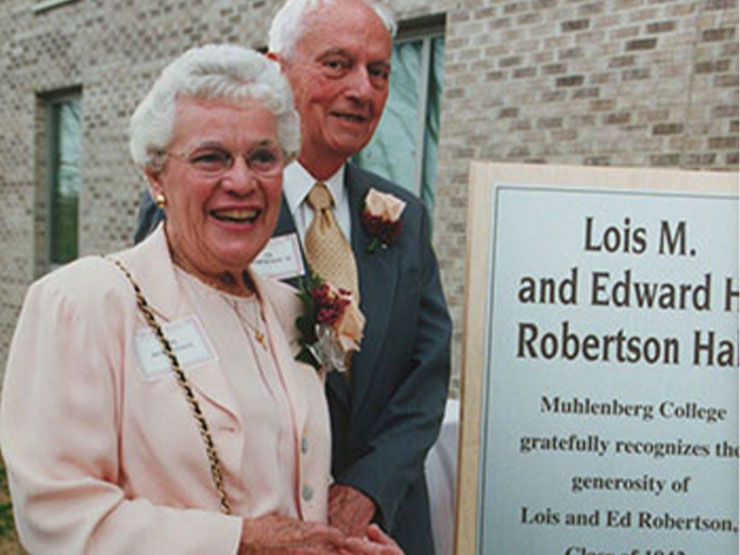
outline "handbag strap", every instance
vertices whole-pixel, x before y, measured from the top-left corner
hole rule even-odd
[[[142,292],[140,287],[120,260],[112,258],[107,258],[119,268],[132,285],[136,296],[137,305],[145,320],[160,342],[164,352],[170,361],[171,367],[177,381],[184,393],[187,402],[190,408],[205,446],[206,452],[210,465],[211,476],[220,498],[220,508],[223,514],[231,514],[231,507],[226,493],[220,461],[208,424],[187,378],[161,326],[157,321],[154,314]]]

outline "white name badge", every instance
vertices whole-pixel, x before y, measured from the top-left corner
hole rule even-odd
[[[271,238],[265,247],[252,263],[251,268],[260,275],[272,277],[278,279],[286,279],[304,275],[305,271],[297,233],[293,233]]]
[[[180,364],[182,368],[207,361],[216,360],[215,352],[207,338],[198,319],[192,315],[180,320],[165,323],[161,326]],[[148,326],[139,328],[135,335],[135,349],[141,370],[146,378],[152,378],[171,371],[171,363],[164,351],[160,341]]]

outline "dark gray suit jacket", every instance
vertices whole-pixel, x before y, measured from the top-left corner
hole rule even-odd
[[[432,555],[434,551],[424,470],[425,457],[437,436],[447,396],[450,365],[451,324],[441,286],[437,262],[430,243],[428,217],[422,203],[408,192],[376,175],[348,164],[344,177],[350,202],[352,247],[357,261],[362,310],[367,319],[360,351],[353,358],[351,383],[335,371],[328,375],[326,388],[333,430],[332,472],[337,483],[349,485],[365,493],[375,501],[379,509],[376,519],[399,543],[407,555]],[[371,187],[395,195],[407,203],[402,216],[402,232],[398,240],[387,248],[366,252],[370,240],[361,223],[360,216],[366,194]],[[296,233],[296,226],[284,200],[274,236]],[[153,209],[145,204],[140,210],[137,241],[156,225]]]

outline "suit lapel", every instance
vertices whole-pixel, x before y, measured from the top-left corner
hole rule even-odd
[[[163,225],[159,225],[155,231],[141,243],[132,249],[116,254],[112,258],[119,258],[129,270],[141,289],[152,310],[161,324],[176,321],[185,317],[194,315],[200,319],[204,334],[208,335],[208,330],[219,330],[219,325],[220,306],[206,310],[201,314],[189,303],[178,281],[168,247]],[[237,406],[224,373],[223,360],[220,368],[200,367],[195,371],[184,369],[192,385],[213,402],[228,412],[235,420],[239,421]],[[147,327],[142,314],[141,327]]]
[[[291,213],[284,194],[283,193],[279,218],[275,229],[273,232],[272,236],[276,237],[298,233],[293,217]],[[294,287],[298,287],[299,276],[298,276],[281,280]],[[308,268],[302,244],[300,240],[298,242],[300,249],[301,256],[303,261],[304,268]]]
[[[352,247],[357,263],[361,296],[360,308],[366,317],[366,323],[360,352],[353,358],[353,371],[354,411],[360,406],[357,400],[361,399],[373,376],[373,370],[377,365],[389,326],[392,307],[395,301],[399,249],[393,247],[386,249],[378,248],[373,253],[366,252],[370,239],[361,223],[361,214],[364,207],[364,199],[372,184],[349,163],[345,173],[345,185],[350,203],[352,243]]]
[[[164,224],[160,224],[151,235],[132,249],[126,250],[112,256],[121,260],[128,269],[141,288],[154,313],[165,322],[172,320],[181,312],[184,299],[177,282],[174,268],[171,258],[164,229]]]
[[[365,197],[371,185],[352,165],[347,164],[345,174],[345,186],[347,191],[351,218],[351,246],[357,263],[361,297],[361,308],[367,319],[361,350],[353,359],[353,382],[352,387],[355,399],[361,399],[372,378],[372,370],[365,372],[364,367],[371,369],[376,366],[386,334],[396,291],[398,249],[391,248],[387,250],[378,249],[373,253],[368,253],[366,248],[370,240],[361,223],[360,217]],[[335,371],[327,374],[327,387],[333,393],[333,397],[348,409],[350,405],[350,389],[346,379]],[[279,218],[273,236],[279,236],[298,232],[286,200],[283,196]],[[294,287],[298,287],[298,278],[283,280]],[[307,269],[305,254],[301,243],[301,254]]]
[[[331,392],[332,398],[339,402],[347,411],[350,405],[350,391],[346,380],[336,372],[330,372],[326,379],[327,387]],[[280,214],[273,236],[280,236],[293,233],[297,233],[296,225],[286,200],[285,195],[283,195]],[[299,286],[299,277],[284,279],[282,281],[296,288]],[[305,269],[309,269],[305,256],[302,243],[299,241]]]

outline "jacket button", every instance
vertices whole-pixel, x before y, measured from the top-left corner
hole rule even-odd
[[[304,485],[302,489],[302,497],[305,501],[309,501],[312,499],[314,492],[312,488],[310,486]]]
[[[306,454],[308,451],[309,442],[307,438],[305,438],[305,437],[301,439],[301,444],[300,449],[301,447],[301,453]]]

